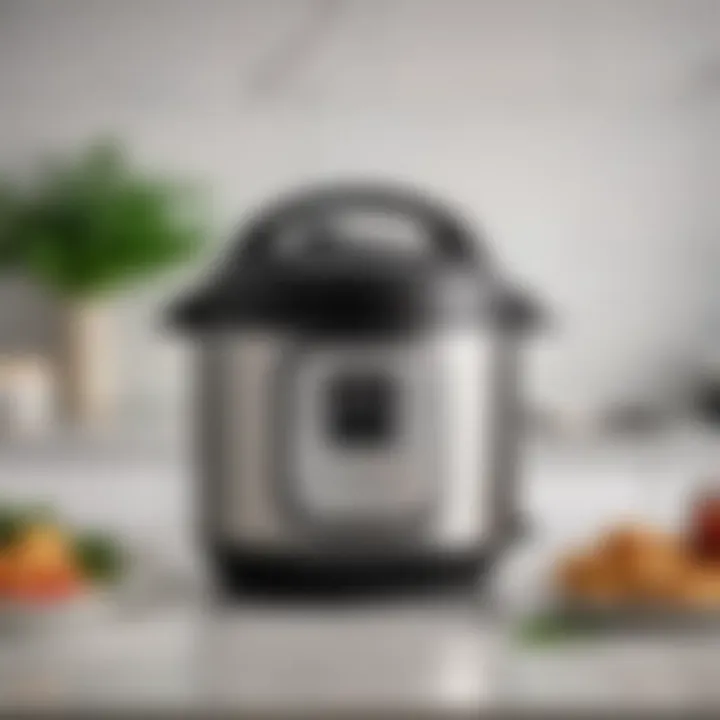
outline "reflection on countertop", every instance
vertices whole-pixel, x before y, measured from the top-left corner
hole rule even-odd
[[[498,708],[663,708],[720,703],[720,690],[714,669],[720,644],[720,623],[717,636],[634,638],[626,637],[541,648],[523,644],[517,636],[513,600],[531,597],[532,571],[548,550],[628,511],[669,523],[675,522],[682,497],[720,468],[719,436],[689,429],[659,439],[569,448],[534,446],[527,451],[523,498],[532,533],[502,564],[488,587],[465,597],[365,605],[218,605],[206,593],[191,531],[192,488],[182,448],[152,453],[107,448],[85,453],[81,446],[62,445],[34,454],[17,450],[0,455],[0,496],[12,498],[43,498],[56,503],[75,522],[113,527],[182,581],[177,590],[139,612],[123,616],[100,615],[69,627],[6,638],[0,644],[0,712],[76,709],[205,711],[227,709],[247,714],[324,716],[476,717],[480,710]]]

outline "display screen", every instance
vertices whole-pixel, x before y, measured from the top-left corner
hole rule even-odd
[[[329,379],[326,400],[328,433],[333,442],[345,446],[357,448],[373,448],[390,442],[395,434],[397,418],[397,388],[392,378],[379,372],[367,371],[342,372]]]

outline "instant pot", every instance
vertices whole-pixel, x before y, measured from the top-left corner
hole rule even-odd
[[[347,591],[446,585],[474,581],[517,530],[517,461],[522,424],[518,342],[537,321],[538,310],[498,273],[479,237],[447,207],[411,189],[392,186],[344,185],[305,191],[270,204],[251,218],[204,286],[178,301],[172,311],[174,322],[195,340],[197,459],[201,535],[216,578],[224,588]]]

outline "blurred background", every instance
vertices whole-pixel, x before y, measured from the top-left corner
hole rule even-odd
[[[676,641],[636,659],[621,642],[556,664],[507,644],[510,634],[495,616],[402,610],[381,617],[321,611],[284,615],[257,606],[231,619],[197,610],[204,585],[184,581],[197,569],[194,490],[188,433],[191,371],[187,346],[166,327],[164,310],[177,293],[204,273],[253,208],[285,191],[322,181],[372,179],[405,181],[447,200],[482,231],[492,254],[517,284],[531,289],[549,310],[546,327],[522,358],[528,425],[540,441],[524,457],[517,499],[533,567],[545,569],[580,538],[631,516],[675,532],[693,507],[699,534],[720,558],[719,447],[720,385],[720,1],[703,0],[0,0],[0,595],[16,582],[24,593],[74,593],[84,578],[108,580],[129,556],[130,579],[144,599],[135,624],[102,614],[67,634],[22,632],[0,649],[0,709],[132,702],[246,702],[243,707],[394,706],[418,711],[470,709],[491,701],[587,703],[643,694],[662,706],[664,695],[718,698],[716,638],[691,663]],[[508,557],[509,592],[515,600],[537,601],[536,576]],[[686,537],[620,532],[621,545],[674,552]],[[687,597],[720,604],[717,567]],[[64,572],[50,589],[32,586],[32,564]],[[693,505],[698,487],[712,479],[709,503]],[[3,559],[11,535],[17,543],[12,567]]]
[[[182,348],[163,331],[160,310],[173,289],[204,266],[253,205],[286,189],[315,180],[358,177],[405,179],[447,198],[484,229],[495,256],[546,298],[553,318],[551,331],[532,355],[528,382],[532,406],[555,425],[594,426],[627,407],[686,414],[700,386],[719,375],[720,305],[715,277],[718,266],[718,132],[720,111],[720,5],[712,0],[612,0],[580,3],[564,0],[410,2],[165,0],[83,1],[4,0],[0,6],[0,90],[2,119],[0,166],[6,187],[47,183],[47,158],[78,166],[88,149],[110,139],[122,148],[138,185],[149,175],[168,183],[194,186],[199,214],[195,251],[141,259],[142,271],[114,259],[111,290],[59,293],[76,307],[73,314],[42,295],[57,291],[57,273],[8,268],[0,282],[0,353],[4,375],[25,376],[37,396],[45,368],[66,378],[103,364],[96,388],[76,388],[108,406],[101,413],[119,429],[149,422],[153,428],[170,428],[180,415],[185,384]],[[104,337],[103,348],[88,346],[87,334]],[[93,199],[75,198],[80,216]],[[173,206],[157,210],[174,224]],[[57,262],[84,263],[69,252]],[[164,226],[155,235],[165,242]]]

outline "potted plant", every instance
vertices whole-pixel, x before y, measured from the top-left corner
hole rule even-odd
[[[95,144],[77,155],[56,159],[42,168],[18,195],[0,194],[0,262],[14,267],[50,292],[56,298],[58,329],[56,360],[60,406],[65,418],[80,424],[96,423],[108,416],[113,395],[106,297],[112,291],[194,257],[204,236],[198,221],[191,191],[179,185],[136,170],[118,143],[104,142]],[[2,213],[2,197],[8,198],[6,212]]]

